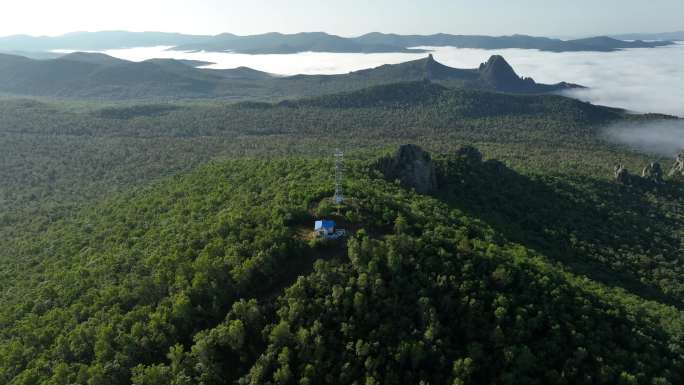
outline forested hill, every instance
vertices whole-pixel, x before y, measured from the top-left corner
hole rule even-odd
[[[451,89],[436,83],[425,80],[421,81],[396,83],[371,87],[357,91],[293,100],[285,100],[275,105],[259,104],[254,106],[270,107],[309,108],[313,107],[334,109],[367,108],[392,108],[417,107],[434,110],[441,110],[445,116],[475,118],[505,116],[542,116],[548,119],[565,119],[579,123],[592,124],[596,125],[625,117],[625,111],[619,109],[594,105],[558,95],[515,95],[474,90]],[[250,106],[250,102],[243,105]]]
[[[490,156],[495,156],[522,169],[546,173],[575,173],[600,178],[612,177],[614,163],[619,161],[631,170],[641,170],[648,159],[638,154],[614,150],[600,139],[600,124],[658,118],[629,115],[619,110],[593,105],[557,95],[516,95],[468,90],[452,90],[431,82],[419,81],[378,86],[359,91],[280,103],[247,103],[227,104],[219,102],[135,103],[117,103],[111,104],[0,98],[0,159],[5,166],[0,171],[0,242],[23,229],[21,223],[32,222],[37,229],[85,203],[100,200],[104,196],[175,173],[184,172],[213,158],[323,156],[336,147],[349,148],[362,153],[374,152],[388,145],[415,142],[434,150],[449,151],[464,143],[475,143]]]
[[[488,223],[488,216],[477,212],[470,195],[480,193],[495,203],[507,193],[524,197],[542,183],[557,202],[575,199],[588,205],[591,194],[551,185],[545,180],[529,181],[493,160],[485,162],[471,149],[439,157],[422,156],[423,161],[433,165],[440,198],[417,194],[382,176],[374,161],[349,161],[345,188],[347,202],[337,215],[329,200],[332,193],[332,161],[306,159],[265,160],[249,159],[208,164],[190,173],[108,199],[12,243],[13,263],[3,262],[0,303],[0,382],[11,384],[53,383],[128,384],[278,384],[533,383],[678,384],[684,380],[682,311],[642,297],[634,288],[620,289],[607,280],[579,275],[550,250],[511,243],[512,234]],[[344,242],[319,242],[309,239],[313,219],[331,217],[352,233]],[[583,235],[573,246],[577,262],[592,258]],[[518,222],[524,231],[533,231],[532,212],[503,212],[529,218]],[[569,230],[601,224],[579,214]],[[469,195],[451,192],[451,187],[466,183]],[[665,267],[639,265],[639,274]],[[628,233],[618,232],[614,244],[628,239]],[[612,217],[611,221],[635,221],[634,217]],[[505,174],[501,188],[492,189]],[[481,171],[480,182],[471,180]]]
[[[597,37],[586,39],[564,40],[524,35],[496,36],[438,34],[430,35],[408,35],[386,34],[375,32],[352,38],[343,37],[320,32],[305,32],[292,34],[272,33],[244,36],[227,33],[211,36],[153,32],[104,31],[100,32],[78,32],[52,37],[38,37],[22,35],[0,37],[0,51],[47,51],[60,49],[83,50],[87,51],[137,47],[170,46],[182,51],[199,50],[222,52],[228,51],[253,54],[285,54],[311,51],[318,52],[374,53],[381,52],[424,52],[424,50],[413,48],[423,46],[451,46],[465,48],[492,49],[518,48],[523,49],[535,49],[554,52],[585,51],[607,52],[627,48],[649,48],[673,44],[669,41],[628,41],[605,37]],[[664,39],[677,40],[674,34]],[[651,38],[637,37],[638,39],[655,40]],[[633,36],[623,38],[632,40]]]
[[[450,67],[437,62],[431,53],[427,58],[393,65],[385,65],[375,68],[353,72],[347,75],[335,75],[327,77],[327,81],[334,80],[338,81],[351,80],[365,80],[371,84],[377,84],[381,82],[391,82],[421,80],[428,80],[441,83],[450,87],[488,90],[493,91],[516,93],[546,93],[583,87],[579,85],[563,82],[555,84],[538,84],[531,78],[521,78],[502,56],[495,55],[475,69],[459,69]]]
[[[164,99],[217,98],[245,100],[268,100],[316,95],[361,89],[373,85],[428,79],[455,88],[465,88],[517,93],[545,93],[578,87],[572,84],[562,83],[552,85],[538,84],[530,78],[520,78],[502,56],[495,56],[476,69],[462,69],[452,68],[439,63],[430,55],[424,59],[337,75],[301,75],[284,77],[276,76],[244,67],[220,70],[196,68],[211,63],[166,59],[154,59],[141,62],[131,62],[96,53],[76,52],[56,59],[36,60],[14,55],[0,55],[0,92],[19,95],[62,97],[89,99]]]

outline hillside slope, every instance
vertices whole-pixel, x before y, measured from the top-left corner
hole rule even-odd
[[[179,67],[171,68],[167,65],[153,61],[136,63],[117,59],[102,54],[78,53],[51,60],[24,60],[3,56],[0,65],[0,91],[25,95],[74,97],[102,97],[118,99],[123,98],[159,97],[177,95],[189,97],[197,97],[211,94],[219,77],[200,72],[189,66],[176,61]]]
[[[240,379],[246,383],[380,383],[515,382],[576,383],[591,378],[594,383],[679,383],[682,379],[682,313],[566,271],[543,255],[510,241],[487,225],[433,198],[417,195],[374,175],[365,164],[351,163],[346,188],[351,204],[342,209],[340,221],[366,229],[355,234],[347,244],[314,245],[303,238],[317,214],[326,216],[325,200],[332,193],[331,162],[289,159],[281,161],[246,160],[207,165],[194,172],[104,202],[50,226],[37,238],[16,239],[14,262],[2,260],[3,285],[0,316],[0,379],[3,383],[24,384],[47,381],[58,383],[93,382],[116,384],[181,383],[218,384]]]
[[[378,108],[387,108],[398,109],[411,107],[443,112],[445,118],[455,118],[460,117],[473,118],[484,117],[493,118],[503,116],[543,116],[550,121],[554,119],[566,119],[568,123],[572,122],[596,125],[625,117],[623,110],[596,105],[557,95],[515,95],[468,89],[451,89],[439,84],[424,80],[420,81],[395,83],[369,87],[361,90],[309,98],[283,101],[273,106],[290,108],[317,107],[343,110],[353,108],[373,109]],[[264,108],[270,105],[260,105]]]

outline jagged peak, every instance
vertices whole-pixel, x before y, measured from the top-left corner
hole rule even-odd
[[[503,56],[499,55],[492,55],[488,60],[480,65],[480,70],[489,69],[499,71],[503,71],[515,73],[514,69],[512,67],[506,60]]]
[[[530,83],[534,83],[533,79],[529,78],[523,79],[517,74],[510,64],[506,61],[504,57],[500,55],[492,55],[486,62],[481,64],[479,68],[480,76],[484,81],[497,89],[505,90],[514,89],[520,86],[521,82]]]

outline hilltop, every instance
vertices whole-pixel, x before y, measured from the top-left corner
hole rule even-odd
[[[209,164],[191,172],[104,201],[48,226],[30,243],[16,242],[13,265],[4,265],[0,317],[0,380],[5,383],[34,381],[132,383],[243,383],[329,383],[369,381],[388,384],[465,382],[490,383],[506,378],[517,381],[544,379],[549,383],[574,383],[590,376],[602,384],[642,379],[650,383],[679,383],[682,379],[682,311],[642,298],[638,292],[623,289],[603,278],[582,276],[550,249],[532,249],[540,239],[532,219],[559,204],[569,208],[572,201],[585,202],[593,194],[556,185],[550,180],[529,180],[493,160],[483,161],[473,149],[423,159],[440,181],[442,197],[419,195],[373,172],[374,162],[349,162],[345,191],[350,200],[336,218],[356,228],[346,243],[316,244],[305,238],[315,218],[335,215],[327,202],[331,194],[330,161],[293,159],[274,161],[252,159]],[[611,216],[606,223],[580,212],[568,219],[568,240],[579,237],[572,249],[578,262],[605,246],[588,244],[592,229],[632,223],[636,218]],[[486,224],[498,208],[472,204],[479,195],[491,202],[518,197],[521,204],[501,213],[515,218],[528,243],[513,243],[514,232]],[[522,202],[529,192],[545,191],[545,203]],[[629,241],[631,234],[626,226],[613,242]],[[640,272],[659,271],[658,267],[641,266]],[[623,275],[631,270],[615,265]]]

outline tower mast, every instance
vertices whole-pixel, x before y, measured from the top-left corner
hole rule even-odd
[[[342,203],[344,199],[343,195],[343,191],[342,184],[344,177],[344,154],[340,149],[336,149],[334,154],[335,160],[335,190],[334,203],[338,205]]]

